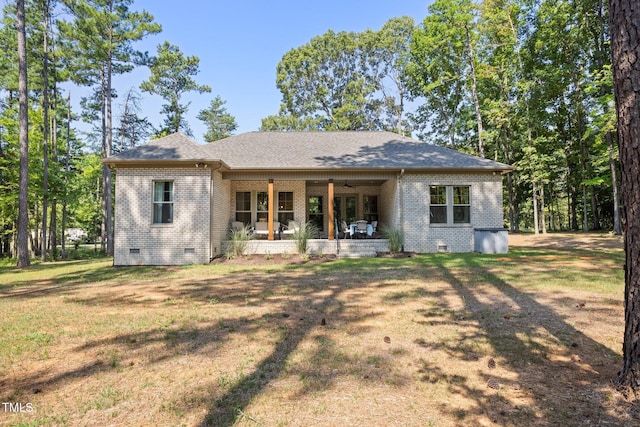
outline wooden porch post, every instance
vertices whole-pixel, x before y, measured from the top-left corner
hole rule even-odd
[[[335,231],[334,230],[334,183],[333,179],[329,179],[328,186],[328,240],[334,240]]]
[[[268,240],[274,240],[274,208],[275,204],[274,195],[274,180],[269,178],[268,189],[268,219],[267,217],[268,225]]]

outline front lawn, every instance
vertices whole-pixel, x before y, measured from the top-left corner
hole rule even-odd
[[[280,262],[257,254],[248,266],[234,260],[206,266],[113,268],[109,258],[41,264],[24,271],[0,264],[0,401],[13,404],[0,406],[0,424],[31,426],[41,425],[384,426],[506,426],[639,425],[639,409],[626,401],[610,385],[621,365],[623,325],[623,255],[621,239],[605,235],[556,235],[548,237],[514,236],[508,255],[459,254],[420,255],[408,258],[389,258]]]

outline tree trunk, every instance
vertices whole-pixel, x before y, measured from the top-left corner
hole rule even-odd
[[[606,138],[609,149],[609,163],[612,179],[612,185],[614,209],[613,220],[614,218],[613,231],[615,235],[622,235],[622,228],[620,214],[620,197],[618,189],[619,185],[618,180],[618,171],[613,153],[614,149],[612,132],[606,132]]]
[[[103,168],[104,186],[103,190],[106,201],[105,205],[106,209],[106,224],[107,246],[107,256],[113,256],[114,250],[114,243],[113,216],[112,187],[112,176],[110,167],[103,163]],[[108,62],[107,67],[107,104],[106,108],[107,118],[106,158],[110,156],[112,152],[112,102],[111,89],[112,71],[111,62]]]
[[[626,224],[625,228],[624,241],[626,259],[625,266],[625,328],[623,346],[623,365],[618,378],[618,385],[625,390],[632,390],[637,396],[640,391],[640,83],[640,43],[640,9],[637,4],[637,0],[610,0],[611,37],[613,78],[616,101],[618,134],[621,169],[621,193]]]
[[[42,214],[42,227],[41,250],[41,261],[45,262],[47,255],[47,228],[48,206],[48,172],[49,160],[48,155],[49,133],[49,98],[48,75],[48,16],[48,5],[45,4],[43,24],[43,100],[42,104],[43,108],[43,191]]]
[[[24,0],[17,0],[17,41],[18,57],[19,79],[19,134],[20,150],[19,173],[19,204],[17,232],[17,268],[27,268],[30,263],[28,247],[28,157],[28,97],[27,74],[26,38],[25,25]]]
[[[52,35],[51,40],[51,49],[53,53],[51,60],[51,67],[54,76],[52,90],[52,109],[53,113],[51,117],[51,132],[52,158],[57,170],[59,170],[57,166],[59,156],[58,155],[57,124],[57,118],[58,96],[57,84],[55,76],[57,75],[56,71],[55,50],[55,39]],[[57,191],[55,191],[51,206],[51,214],[49,227],[50,229],[50,235],[49,242],[53,259],[56,260],[58,255],[57,250],[57,230]],[[49,9],[46,10],[50,21],[51,20]]]
[[[532,184],[533,186],[532,193],[533,211],[534,233],[535,235],[539,235],[538,209],[537,196],[537,185],[535,181],[534,180]]]
[[[38,227],[41,221],[40,215],[39,214],[40,206],[38,202],[39,199],[36,198],[33,207],[33,215],[35,226],[35,228],[31,234],[30,232],[32,246],[31,244],[32,256],[34,258],[40,256],[41,244],[40,245],[41,240],[40,237],[41,231]]]
[[[68,179],[70,168],[70,126],[71,118],[70,91],[67,100],[67,112],[66,135],[65,171],[64,178],[64,188],[63,192],[64,196],[63,200],[61,226],[62,233],[61,234],[61,242],[62,258],[67,259],[66,248],[66,237],[65,233],[66,231],[67,211],[68,189]]]
[[[578,198],[576,187],[572,184],[569,184],[570,195],[568,199],[570,203],[569,207],[571,216],[570,223],[570,230],[579,230],[578,221],[578,216],[577,212]]]
[[[482,137],[483,129],[482,117],[480,107],[477,91],[477,83],[475,67],[475,56],[468,26],[465,26],[468,56],[468,60],[471,72],[472,82],[472,94],[474,102],[476,116],[478,137],[478,149],[479,157],[485,158],[483,141]]]
[[[541,217],[542,231],[543,234],[547,234],[546,222],[545,211],[545,200],[544,185],[543,183],[540,187],[540,198],[541,206],[540,213]]]
[[[593,219],[593,230],[601,230],[601,225],[599,208],[598,206],[595,186],[590,187],[591,208]]]
[[[583,184],[582,187],[583,199],[582,197],[583,215],[583,231],[587,232],[588,230],[589,232],[588,215],[588,203],[587,205],[588,194],[586,185]]]
[[[101,212],[101,250],[102,254],[106,254],[107,228],[107,212],[108,210],[106,192],[107,185],[106,184],[109,179],[109,169],[107,165],[103,164],[102,167],[102,183]],[[107,158],[107,142],[106,119],[106,105],[108,96],[106,92],[106,80],[104,66],[101,75],[101,128],[102,142],[101,150],[102,158]]]
[[[113,256],[114,252],[114,240],[113,220],[112,216],[113,212],[112,193],[112,176],[110,167],[103,163],[102,169],[103,175],[103,196],[105,200],[104,204],[106,212],[102,213],[106,215],[106,225],[105,229],[107,240],[107,256]],[[109,50],[106,66],[106,132],[104,158],[109,157],[112,153],[113,132],[112,119],[112,70],[113,52]],[[112,46],[113,41],[113,24],[111,24],[108,43]],[[110,3],[110,9],[113,10],[113,0]]]

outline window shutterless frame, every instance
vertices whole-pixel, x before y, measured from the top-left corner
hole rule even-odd
[[[434,185],[430,187],[430,204],[429,208],[430,212],[430,224],[437,225],[470,224],[471,220],[470,216],[471,212],[470,200],[471,194],[470,186],[454,186]]]
[[[153,181],[153,224],[172,224],[174,217],[174,181]]]
[[[430,186],[430,224],[447,224],[448,220],[448,207],[447,186]]]
[[[278,193],[278,206],[277,219],[280,223],[284,224],[288,224],[288,220],[289,221],[294,219],[294,203],[293,192],[283,191]]]
[[[241,222],[245,225],[251,224],[251,192],[244,191],[240,191],[235,193],[235,220]]]
[[[470,223],[470,186],[452,186],[453,206],[453,224],[466,224]]]

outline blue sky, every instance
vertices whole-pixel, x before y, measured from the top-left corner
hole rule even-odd
[[[262,118],[278,112],[281,96],[275,85],[275,72],[277,64],[288,50],[305,44],[312,38],[330,30],[359,32],[368,29],[377,30],[392,17],[411,16],[418,24],[425,18],[430,0],[326,0],[315,2],[290,1],[250,1],[188,0],[176,1],[136,0],[132,6],[134,10],[146,9],[163,28],[162,32],[136,44],[137,49],[155,54],[157,45],[166,40],[178,46],[185,55],[194,55],[200,57],[200,73],[195,77],[199,83],[209,85],[213,91],[208,94],[189,93],[182,100],[191,102],[187,119],[197,142],[203,142],[204,124],[196,118],[197,112],[209,106],[211,100],[217,95],[227,102],[226,109],[235,117],[238,124],[237,133],[259,130]],[[130,87],[136,87],[149,76],[146,68],[116,78],[115,86],[120,98],[115,101],[114,113],[118,112],[121,99]],[[142,114],[148,117],[155,126],[163,120],[159,114],[162,98],[142,93]]]

